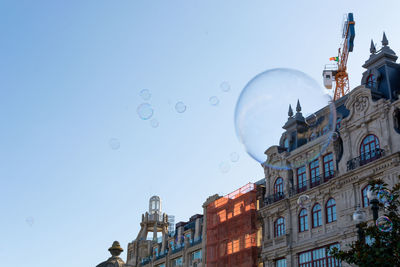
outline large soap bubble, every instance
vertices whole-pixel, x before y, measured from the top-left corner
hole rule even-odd
[[[330,97],[326,93],[318,84],[317,82],[303,72],[297,70],[284,68],[278,68],[265,71],[259,74],[249,81],[242,91],[236,105],[235,114],[235,125],[236,133],[241,143],[243,143],[248,154],[260,163],[264,163],[267,156],[263,153],[270,147],[276,145],[280,145],[280,139],[284,131],[282,128],[288,120],[289,104],[291,105],[293,113],[293,118],[296,118],[297,108],[304,118],[304,128],[306,131],[302,133],[307,142],[326,134],[332,135],[334,124],[336,111]],[[316,112],[331,104],[330,112],[321,117],[321,112]],[[314,126],[307,123],[311,119],[316,121]],[[297,107],[298,99],[301,105]],[[333,138],[325,138],[329,141]],[[331,123],[326,124],[327,120]],[[318,156],[314,154],[314,158]]]

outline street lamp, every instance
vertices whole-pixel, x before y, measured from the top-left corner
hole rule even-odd
[[[364,234],[361,228],[361,223],[365,221],[366,217],[366,216],[365,212],[361,210],[360,205],[359,206],[358,204],[357,209],[353,214],[353,220],[357,223],[356,226],[358,230],[357,229],[358,236],[358,240],[364,242],[365,239]]]
[[[371,190],[373,189],[371,187],[367,192],[367,196],[371,205],[371,208],[373,212],[373,218],[375,222],[378,218],[378,214],[379,206],[378,207],[379,202],[377,194],[375,190]]]

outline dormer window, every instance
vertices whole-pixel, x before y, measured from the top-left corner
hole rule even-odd
[[[371,74],[367,77],[366,86],[370,88],[375,88],[377,83],[376,82],[376,76],[372,74]]]
[[[285,138],[284,143],[284,148],[288,149],[289,147],[289,142],[288,138]]]

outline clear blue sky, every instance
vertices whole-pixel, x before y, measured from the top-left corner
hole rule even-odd
[[[233,112],[238,95],[247,82],[257,74],[270,68],[283,67],[299,69],[321,83],[321,73],[330,56],[336,56],[340,38],[342,15],[353,11],[356,22],[355,48],[349,59],[350,85],[354,87],[360,83],[363,62],[368,58],[371,37],[380,46],[382,31],[386,31],[392,49],[400,54],[399,17],[400,5],[395,1],[322,1],[246,1],[190,0],[174,1],[104,0],[82,1],[0,0],[0,257],[2,266],[59,267],[83,267],[94,266],[109,257],[107,249],[115,239],[124,247],[137,236],[142,213],[148,209],[148,199],[155,193],[163,199],[163,211],[176,216],[176,221],[187,220],[191,215],[202,212],[202,203],[213,193],[227,194],[245,183],[263,178],[263,171],[259,164],[250,158],[236,138],[233,122]],[[138,118],[136,108],[141,102],[139,91],[146,88],[153,94],[150,100],[159,123],[159,128],[152,128],[149,123]],[[188,105],[185,113],[177,113],[173,107],[178,100]],[[218,167],[223,160],[231,163],[229,171],[223,174]],[[215,94],[220,100],[219,106],[212,107],[207,99]],[[230,82],[231,90],[225,94],[218,86],[224,81]],[[110,138],[118,138],[120,149],[110,149]],[[241,157],[236,163],[229,162],[229,155],[236,151]],[[33,217],[31,225],[25,221]]]

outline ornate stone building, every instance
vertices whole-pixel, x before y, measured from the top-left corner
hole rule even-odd
[[[204,232],[203,227],[203,215],[196,214],[192,216],[188,222],[180,222],[175,225],[175,231],[171,232],[169,227],[170,223],[166,214],[161,212],[161,199],[157,196],[153,196],[149,202],[149,211],[142,215],[141,229],[136,239],[128,244],[127,263],[125,266],[139,267],[137,266],[152,267],[175,267],[179,266],[190,267],[202,267],[203,257],[203,236]]]
[[[266,177],[252,185],[251,190],[247,190],[242,194],[255,194],[254,209],[251,203],[235,208],[241,199],[230,194],[223,198],[217,195],[209,197],[203,205],[204,215],[193,215],[188,222],[180,222],[176,224],[175,231],[168,231],[168,216],[161,213],[161,200],[156,196],[151,198],[149,211],[142,215],[141,229],[136,239],[128,245],[127,266],[162,267],[173,267],[177,266],[194,267],[207,266],[207,258],[212,266],[229,266],[229,262],[241,262],[240,266],[247,267],[262,266],[269,267],[342,266],[346,265],[336,261],[329,256],[326,249],[335,246],[343,247],[357,239],[356,223],[353,219],[353,213],[359,208],[366,212],[368,221],[373,222],[372,214],[367,196],[368,182],[375,179],[382,179],[390,186],[398,182],[397,178],[400,173],[400,64],[396,64],[397,56],[390,48],[384,34],[381,48],[378,52],[371,42],[370,56],[363,66],[366,70],[363,74],[361,84],[339,100],[333,102],[315,113],[315,122],[310,125],[308,118],[302,117],[300,101],[296,107],[296,115],[289,107],[288,118],[279,144],[266,149],[267,161],[262,164]],[[222,223],[229,223],[230,218],[236,222],[246,214],[256,214],[257,222],[252,221],[246,222],[256,228],[253,241],[251,234],[246,234],[244,239],[230,240],[221,235],[222,230],[231,228],[208,225],[211,221],[218,220]],[[245,263],[243,259],[227,260],[223,257],[235,257],[248,248],[254,249],[257,260]],[[215,219],[206,217],[213,212],[206,209],[220,202],[232,203],[233,209],[217,207]],[[207,245],[207,235],[210,241]]]
[[[317,112],[318,122],[314,125],[307,125],[301,113],[301,108],[299,102],[295,116],[290,109],[288,120],[284,127],[285,131],[279,145],[268,148],[266,152],[268,159],[263,165],[266,179],[264,204],[259,211],[263,221],[263,238],[261,258],[265,266],[341,266],[328,255],[325,249],[334,246],[344,247],[356,239],[356,224],[351,217],[358,206],[367,213],[367,219],[372,221],[372,215],[367,196],[367,185],[370,180],[381,178],[391,186],[398,181],[397,177],[400,172],[400,98],[400,65],[396,63],[397,55],[389,48],[387,39],[384,34],[382,42],[383,47],[378,52],[372,42],[369,58],[363,66],[366,70],[363,74],[361,84],[344,97],[333,103],[333,108],[328,106]],[[335,129],[336,133],[322,130],[332,117],[336,117]]]

